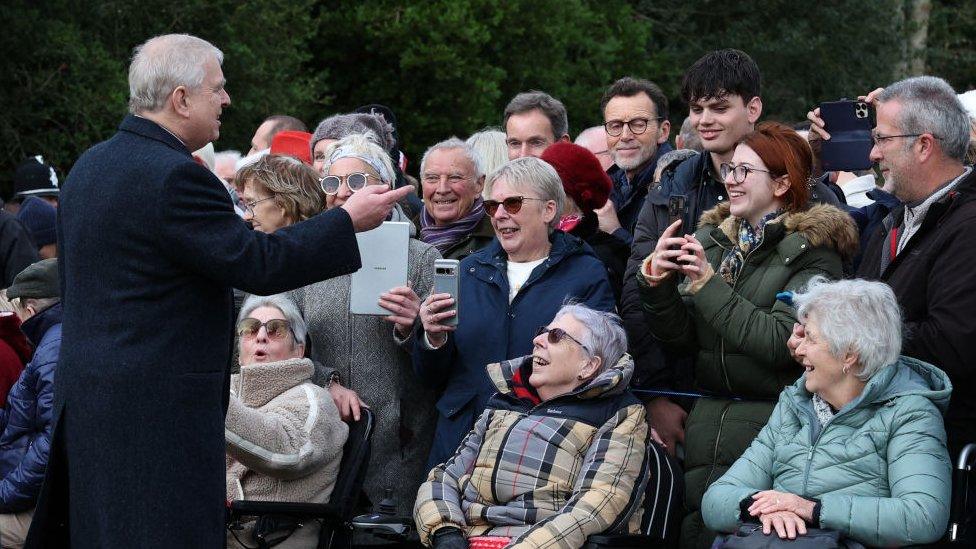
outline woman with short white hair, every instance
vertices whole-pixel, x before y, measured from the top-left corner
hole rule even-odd
[[[431,294],[419,309],[423,330],[414,347],[414,367],[433,387],[445,387],[436,407],[440,415],[428,463],[429,468],[446,460],[471,428],[496,389],[484,371],[485,365],[526,355],[532,351],[532,337],[536,328],[552,319],[565,300],[574,299],[596,310],[610,311],[614,310],[614,297],[603,265],[590,248],[576,237],[554,229],[566,198],[562,183],[554,168],[538,158],[526,157],[508,162],[487,177],[484,206],[495,233],[492,242],[460,261],[458,315],[452,296],[445,293]],[[456,316],[457,326],[448,321]]]
[[[946,374],[932,365],[900,355],[902,324],[899,306],[891,289],[883,283],[852,280],[833,282],[814,277],[806,291],[793,297],[805,333],[794,353],[806,372],[795,384],[783,391],[769,421],[744,454],[704,495],[702,510],[707,527],[722,532],[733,532],[743,520],[761,522],[763,534],[793,539],[808,534],[811,528],[829,529],[866,545],[890,547],[934,542],[944,534],[948,518],[951,475],[943,418],[952,387]]]

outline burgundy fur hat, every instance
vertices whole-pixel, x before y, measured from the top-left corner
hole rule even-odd
[[[573,200],[582,212],[586,213],[603,207],[608,199],[612,188],[612,183],[609,177],[602,169],[599,161],[593,153],[581,146],[566,142],[557,142],[546,149],[540,158],[550,164],[560,176],[567,196]]]

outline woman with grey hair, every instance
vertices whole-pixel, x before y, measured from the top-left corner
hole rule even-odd
[[[437,549],[472,546],[491,547],[582,547],[589,535],[604,532],[637,532],[642,520],[641,505],[649,473],[647,465],[650,437],[643,404],[627,390],[634,363],[626,351],[626,337],[618,316],[577,304],[560,307],[551,321],[534,332],[531,355],[487,365],[487,377],[496,391],[471,431],[449,459],[436,467],[418,493],[414,515],[422,543]]]
[[[505,133],[497,128],[491,127],[484,129],[469,136],[465,142],[474,149],[481,162],[481,168],[484,174],[490,174],[500,167],[508,161],[508,152]]]
[[[525,355],[532,351],[532,336],[536,327],[550,321],[566,299],[574,299],[598,311],[614,310],[614,298],[603,265],[582,241],[554,228],[565,198],[561,181],[553,168],[538,158],[527,157],[508,162],[489,176],[485,184],[489,198],[483,202],[495,233],[494,241],[460,261],[459,304],[449,294],[439,293],[428,296],[420,310],[423,331],[414,343],[414,369],[434,387],[445,387],[437,406],[440,416],[428,463],[430,467],[442,462],[452,454],[484,408],[495,388],[484,370],[484,365]]]
[[[227,499],[319,503],[327,503],[335,485],[348,428],[340,418],[335,404],[326,390],[312,383],[313,365],[304,355],[306,344],[306,325],[295,305],[284,294],[265,297],[251,296],[244,303],[238,321],[240,372],[231,376],[231,391],[225,422]],[[317,521],[307,521],[300,525],[288,539],[277,547],[311,547],[317,542],[319,527]],[[244,530],[230,530],[227,537],[228,547],[249,547],[262,534],[261,527],[253,522],[244,525]]]
[[[401,513],[408,513],[423,476],[435,417],[433,388],[419,380],[412,369],[409,352],[412,348],[414,327],[422,296],[427,296],[432,286],[434,261],[441,257],[436,248],[419,240],[413,231],[407,243],[408,283],[391,289],[381,296],[379,304],[390,312],[386,317],[350,314],[351,275],[336,277],[292,291],[290,295],[308,322],[312,359],[326,366],[324,374],[329,381],[329,390],[344,418],[358,419],[361,405],[369,405],[375,414],[377,422],[365,485],[366,494],[375,504],[383,499],[385,489],[392,488]],[[326,209],[338,208],[357,192],[369,185],[392,185],[394,170],[388,154],[371,139],[361,134],[353,134],[333,143],[327,150],[320,185],[326,196]],[[391,214],[389,221],[409,223],[409,219],[398,204]]]
[[[944,534],[948,518],[951,475],[943,418],[952,388],[946,373],[927,363],[900,355],[902,324],[899,306],[891,289],[884,283],[850,279],[831,283],[816,276],[804,292],[793,297],[804,330],[794,354],[806,371],[795,384],[783,391],[769,421],[741,458],[704,494],[702,511],[707,527],[722,532],[733,532],[741,522],[761,522],[762,534],[790,538],[812,534],[811,528],[828,529],[865,545],[891,547],[935,542]]]

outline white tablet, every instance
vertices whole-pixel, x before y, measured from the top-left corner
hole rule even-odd
[[[378,305],[380,295],[395,287],[406,285],[408,274],[409,222],[384,222],[378,228],[365,232],[357,233],[357,240],[362,263],[361,269],[352,274],[351,285],[350,312],[354,314],[377,315],[385,316],[392,313]]]

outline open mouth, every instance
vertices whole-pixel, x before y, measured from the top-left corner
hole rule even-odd
[[[505,237],[510,237],[516,234],[521,229],[512,227],[506,227],[504,228],[499,228],[498,230],[499,234]]]
[[[547,366],[551,363],[549,361],[539,356],[535,355],[533,357],[533,364],[537,366]]]
[[[456,204],[458,200],[456,199],[433,199],[432,202],[435,206],[442,207],[447,207],[452,206]]]

